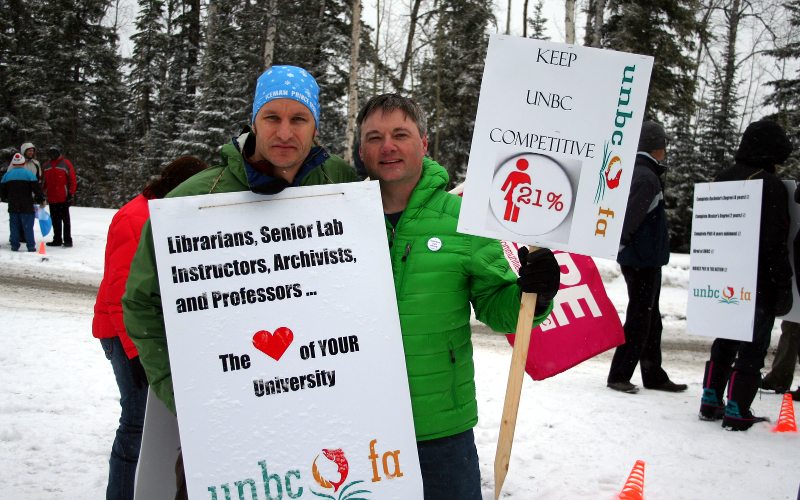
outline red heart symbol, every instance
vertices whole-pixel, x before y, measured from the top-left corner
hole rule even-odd
[[[260,330],[253,335],[253,345],[258,349],[277,361],[281,358],[293,340],[293,333],[288,327],[279,327],[274,333],[264,330]]]

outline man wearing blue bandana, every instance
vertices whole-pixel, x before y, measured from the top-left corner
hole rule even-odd
[[[263,194],[275,194],[287,187],[340,183],[358,180],[354,169],[341,159],[315,143],[320,116],[318,83],[305,69],[292,66],[272,66],[258,78],[252,109],[251,124],[237,137],[221,148],[222,162],[194,176],[173,190],[167,197],[187,196],[248,190]],[[148,221],[144,227],[139,247],[132,263],[122,302],[126,330],[138,351],[150,385],[155,393],[174,414],[175,410],[173,388],[156,266],[151,227]],[[185,493],[185,483],[181,480],[182,467],[177,467],[179,498]]]

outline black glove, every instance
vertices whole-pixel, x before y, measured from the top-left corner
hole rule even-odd
[[[524,293],[537,293],[537,302],[535,314],[539,315],[547,308],[559,290],[560,282],[560,267],[552,251],[546,248],[540,248],[531,253],[526,246],[521,246],[518,251],[519,260],[521,265],[517,282]]]
[[[73,196],[71,194],[67,194],[66,200],[66,204],[71,204],[73,199]]]
[[[775,316],[782,316],[789,313],[792,308],[793,299],[791,287],[779,287],[775,289],[774,305],[773,310]]]
[[[137,356],[128,360],[131,371],[132,377],[135,385],[139,388],[145,388],[149,385],[146,374],[138,356]]]

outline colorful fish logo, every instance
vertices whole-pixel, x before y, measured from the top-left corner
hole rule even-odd
[[[621,167],[621,158],[610,150],[608,141],[604,146],[603,158],[601,167],[598,173],[598,184],[595,196],[595,203],[599,203],[605,196],[606,189],[616,189],[619,185],[623,169]],[[619,167],[612,177],[612,168],[616,165]]]
[[[334,493],[338,492],[338,497],[329,494],[321,493],[311,490],[314,495],[331,500],[364,500],[367,498],[364,494],[372,493],[368,490],[362,489],[348,492],[348,489],[365,481],[361,480],[353,481],[343,487],[340,492],[339,489],[345,482],[347,478],[349,470],[349,465],[343,449],[323,449],[322,454],[329,460],[336,464],[339,477],[335,482],[322,476],[317,463],[321,456],[316,456],[312,464],[312,475],[315,481],[323,488],[328,489],[332,488]]]
[[[718,301],[719,303],[723,303],[737,305],[739,304],[739,300],[736,298],[734,298],[734,291],[733,287],[727,286],[722,291],[722,297]]]
[[[338,482],[328,480],[320,474],[317,464],[317,460],[319,459],[319,455],[315,458],[312,467],[312,474],[317,483],[325,489],[333,487],[335,493],[345,481],[347,477],[349,469],[349,465],[342,449],[328,450],[330,449],[323,449],[322,451],[325,456],[336,464],[340,475]]]

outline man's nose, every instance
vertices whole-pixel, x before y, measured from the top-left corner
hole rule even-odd
[[[291,136],[291,130],[290,123],[285,120],[281,120],[278,126],[276,133],[279,139],[284,140],[288,140]]]

